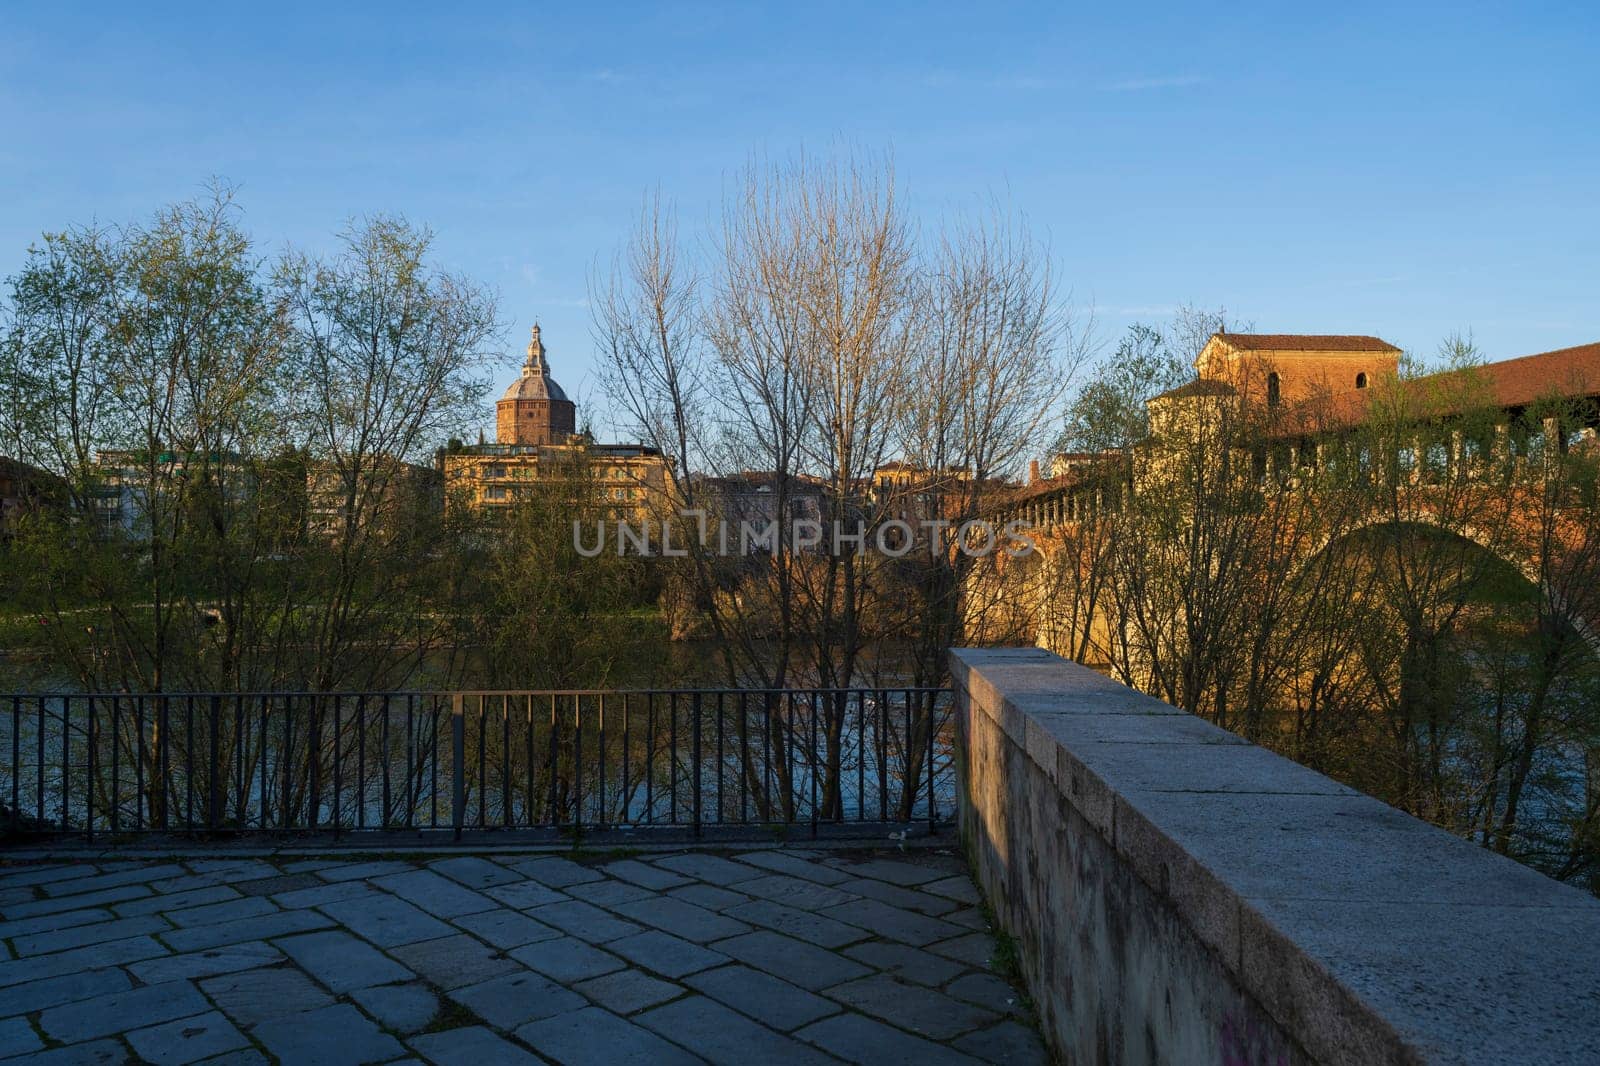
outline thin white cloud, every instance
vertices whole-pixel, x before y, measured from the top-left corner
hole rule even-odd
[[[989,75],[977,72],[971,73],[960,72],[944,69],[925,70],[917,77],[922,85],[931,88],[970,87],[1017,91],[1046,91],[1062,88],[1067,84],[1059,78],[1029,74]]]
[[[995,88],[1031,91],[1049,90],[1059,88],[1062,83],[1057,79],[1037,76],[1023,75],[1015,75],[997,78],[992,82]]]
[[[1190,87],[1206,83],[1210,79],[1197,75],[1173,75],[1127,79],[1103,84],[1099,87],[1101,91],[1112,92],[1137,92]]]

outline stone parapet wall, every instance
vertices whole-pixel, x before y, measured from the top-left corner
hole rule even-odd
[[[1049,1041],[1068,1062],[1236,1063],[1600,1062],[1600,901],[1427,824],[1161,702],[1039,649],[953,650],[960,744],[963,838],[977,877],[1004,929],[1016,939],[1023,973]]]

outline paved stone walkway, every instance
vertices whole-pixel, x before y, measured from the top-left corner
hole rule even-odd
[[[832,1062],[874,1063],[1041,1062],[1046,1058],[1015,990],[989,968],[994,948],[962,861],[952,854],[923,851],[873,853],[762,849],[568,857],[492,855],[400,860],[222,858],[163,862],[0,864],[0,1061],[50,1063],[368,1063],[424,1061],[449,1066],[529,1063]]]

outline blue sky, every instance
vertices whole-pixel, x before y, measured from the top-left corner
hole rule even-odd
[[[1133,320],[1164,318],[1180,302],[1219,307],[1267,332],[1368,332],[1426,353],[1449,331],[1470,329],[1494,359],[1600,339],[1600,16],[1597,5],[1253,6],[758,4],[340,5],[35,5],[0,15],[0,274],[11,275],[37,233],[79,222],[134,220],[222,175],[239,186],[248,228],[267,246],[323,247],[351,214],[396,211],[436,229],[440,259],[498,289],[513,355],[539,317],[558,378],[582,399],[595,400],[585,278],[623,236],[647,188],[660,186],[692,224],[712,215],[724,184],[754,152],[780,155],[842,143],[891,150],[913,204],[928,219],[999,195],[1049,237],[1062,279],[1108,343]]]

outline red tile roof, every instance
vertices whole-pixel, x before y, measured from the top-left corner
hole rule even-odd
[[[1400,349],[1377,337],[1362,335],[1239,334],[1220,332],[1215,336],[1234,348],[1241,350],[1308,351],[1393,352],[1398,353]]]
[[[1422,390],[1472,380],[1482,391],[1483,400],[1503,409],[1524,407],[1551,396],[1600,396],[1600,342],[1587,344],[1490,363],[1469,370],[1445,371],[1406,381],[1407,390]],[[1364,416],[1375,389],[1347,390],[1333,395],[1307,401],[1290,413],[1289,434],[1353,426]]]

